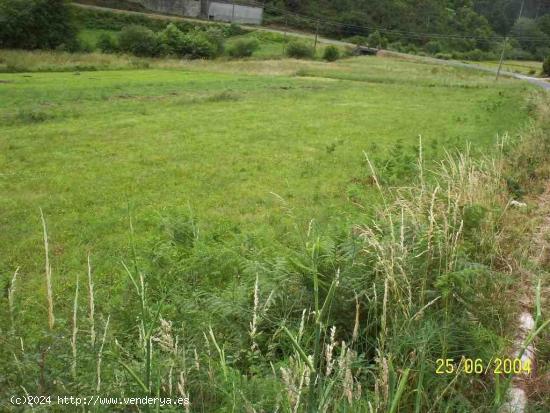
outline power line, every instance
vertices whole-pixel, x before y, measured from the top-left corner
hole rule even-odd
[[[265,4],[252,0],[248,2],[260,7],[278,12],[286,16],[290,16],[314,23],[322,23],[327,26],[346,28],[370,32],[377,31],[386,34],[394,34],[403,37],[418,39],[432,38],[437,39],[462,40],[497,41],[504,41],[506,37],[500,36],[491,36],[487,37],[434,33],[428,33],[398,30],[394,29],[389,29],[378,26],[371,26],[357,25],[339,22],[334,20],[329,20],[325,18],[315,17],[289,11],[269,4]],[[547,40],[541,38],[530,36],[511,36],[509,37],[523,42],[540,43],[547,42]]]

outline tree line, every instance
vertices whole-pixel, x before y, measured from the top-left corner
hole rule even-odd
[[[506,36],[510,37],[508,56],[520,59],[542,59],[550,54],[550,1],[543,0],[278,0],[266,0],[266,21],[273,24],[282,24],[315,30],[319,27],[320,32],[343,39],[352,37],[359,41],[358,36],[365,38],[377,31],[395,48],[411,52],[423,50],[431,54],[458,52],[456,53],[498,54],[502,47],[502,39]]]

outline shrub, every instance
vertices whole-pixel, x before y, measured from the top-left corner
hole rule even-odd
[[[314,54],[313,48],[303,42],[299,41],[292,41],[287,45],[286,52],[287,56],[295,58],[313,58]]]
[[[550,55],[544,60],[543,67],[543,74],[550,76]]]
[[[438,53],[434,56],[438,59],[447,60],[451,60],[453,58],[451,54],[445,53]]]
[[[435,55],[441,52],[442,52],[442,47],[440,42],[436,40],[430,40],[425,46],[425,50],[429,53],[433,55]]]
[[[203,58],[212,58],[216,56],[218,52],[217,46],[210,41],[207,35],[203,32],[195,31],[183,35],[183,44],[182,55],[188,58],[194,59]]]
[[[252,56],[253,52],[259,48],[259,44],[258,40],[254,38],[252,39],[244,39],[244,38],[236,41],[232,44],[228,50],[229,55],[235,58],[249,57]]]
[[[357,35],[345,39],[346,42],[355,44],[356,45],[367,45],[367,38],[363,36]]]
[[[115,53],[118,49],[118,45],[115,38],[111,35],[108,33],[102,33],[99,37],[97,43],[97,47],[104,53]]]
[[[70,52],[92,53],[95,49],[94,45],[89,41],[80,39],[74,45],[70,45],[64,49]],[[71,46],[75,48],[76,49],[72,49]]]
[[[522,49],[516,48],[515,48],[510,51],[506,53],[506,55],[507,59],[514,60],[534,60],[534,58],[532,54],[528,51]]]
[[[77,31],[72,19],[71,10],[64,0],[1,0],[0,5],[0,47],[7,48],[38,49],[54,49],[62,45],[73,45],[77,43],[76,37]]]
[[[383,36],[377,31],[374,32],[368,36],[367,40],[367,44],[372,47],[381,48],[387,48],[388,43],[387,39]]]
[[[323,59],[328,61],[331,62],[338,60],[340,58],[340,54],[339,50],[336,46],[330,45],[325,48],[323,55]]]
[[[485,56],[484,52],[478,49],[475,49],[470,51],[463,54],[463,58],[467,60],[475,61],[479,61],[484,60]]]
[[[214,46],[215,52],[212,57],[219,56],[223,54],[224,50],[225,35],[222,27],[216,26],[209,27],[203,32],[206,37],[210,43]]]
[[[158,39],[161,44],[161,50],[163,54],[176,55],[183,55],[185,47],[185,40],[184,35],[172,22],[166,26],[166,28],[158,34]]]
[[[223,30],[223,34],[227,37],[231,37],[241,35],[246,33],[246,30],[245,30],[239,25],[235,23],[232,23],[229,25],[224,26]]]
[[[150,57],[157,56],[161,50],[159,38],[153,31],[145,27],[136,25],[124,27],[119,36],[119,45],[121,51],[131,53],[137,56]]]

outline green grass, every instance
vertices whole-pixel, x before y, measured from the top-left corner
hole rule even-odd
[[[312,379],[302,401],[314,409],[327,401],[335,412],[345,409],[349,373],[363,384],[363,398],[355,402],[354,411],[365,411],[374,394],[374,379],[388,387],[382,402],[395,411],[399,405],[421,410],[448,388],[449,392],[436,411],[463,411],[491,399],[490,386],[461,377],[452,388],[452,378],[434,375],[436,357],[488,356],[502,349],[509,314],[502,307],[507,277],[490,267],[499,250],[493,235],[502,216],[502,180],[489,163],[478,166],[468,157],[445,164],[451,176],[432,176],[446,152],[469,147],[476,160],[492,152],[499,135],[515,135],[530,118],[525,99],[532,87],[507,78],[495,85],[492,75],[390,58],[352,58],[333,63],[289,60],[181,61],[39,52],[0,51],[1,65],[16,62],[33,73],[0,73],[0,265],[5,286],[18,266],[12,332],[1,337],[0,356],[18,368],[4,371],[7,392],[24,387],[30,392],[94,392],[98,344],[89,344],[91,326],[85,309],[87,256],[91,255],[96,303],[95,329],[99,341],[110,313],[101,390],[107,394],[148,394],[166,393],[167,374],[185,374],[193,402],[207,411],[229,411],[242,403],[272,412],[282,394],[282,411],[291,411],[280,372],[307,375],[306,363],[324,372],[329,325],[337,326],[336,342],[345,341],[356,350],[318,385]],[[47,222],[56,327],[47,333],[41,208]],[[150,351],[141,339],[162,334],[159,316],[174,322],[174,332],[182,336],[180,349],[168,354],[155,343]],[[80,280],[77,370],[71,377],[65,362],[72,360],[69,338],[76,275]],[[307,319],[304,336],[299,335],[300,317],[307,308],[320,310]],[[426,181],[417,182],[420,134]],[[45,357],[38,382],[33,381],[39,357]],[[351,338],[357,310],[359,338]],[[378,171],[374,178],[365,153]],[[412,190],[394,191],[393,186],[411,186]],[[190,367],[196,348],[198,368]],[[252,313],[256,315],[257,330],[251,327]],[[135,288],[121,262],[127,263]],[[9,324],[7,305],[1,319]],[[141,288],[138,271],[145,277]]]
[[[97,49],[97,43],[101,35],[106,33],[112,36],[116,36],[119,32],[113,30],[97,29],[84,29],[80,31],[78,36],[80,40],[89,45],[94,49]]]
[[[60,250],[59,265],[68,272],[81,263],[87,249],[93,248],[108,268],[112,264],[107,256],[126,244],[127,235],[127,203],[131,203],[140,216],[147,217],[138,227],[140,231],[149,231],[147,223],[160,209],[191,205],[203,223],[229,222],[245,231],[261,228],[260,232],[276,232],[280,219],[280,204],[273,192],[287,200],[301,218],[314,218],[325,224],[354,209],[349,199],[368,173],[363,162],[363,150],[383,159],[398,139],[411,155],[421,134],[426,146],[440,148],[471,142],[481,151],[496,141],[496,135],[515,130],[526,118],[525,111],[517,107],[525,88],[511,81],[498,89],[488,87],[483,77],[450,69],[438,69],[438,76],[432,77],[429,66],[379,59],[353,59],[338,66],[318,64],[308,77],[262,76],[200,72],[193,70],[160,70],[68,73],[2,74],[0,113],[2,121],[2,224],[6,228],[0,241],[5,265],[24,265],[27,255],[38,248],[37,209],[42,206],[52,226],[52,233]],[[408,80],[423,77],[427,86]],[[350,78],[354,81],[334,81],[333,77]]]
[[[508,60],[503,63],[502,69],[507,71],[527,75],[537,76],[541,74],[542,70],[542,62],[534,61],[518,61]],[[492,68],[496,68],[500,65],[498,61],[486,61],[482,62],[479,62],[479,65],[488,67]]]

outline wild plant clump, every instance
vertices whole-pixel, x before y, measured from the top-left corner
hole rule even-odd
[[[286,53],[288,57],[300,59],[305,58],[314,58],[314,51],[312,47],[305,43],[301,41],[292,41],[287,45],[286,49]]]
[[[543,65],[542,71],[544,75],[550,76],[550,56],[549,56],[544,60]]]
[[[37,49],[53,49],[62,47],[66,50],[74,50],[78,49],[77,28],[73,20],[70,6],[63,0],[30,0],[26,1],[14,0],[1,0],[0,5],[0,48]]]
[[[102,33],[99,37],[97,43],[97,47],[104,53],[114,53],[118,51],[119,50],[119,46],[117,40],[111,35],[107,33]]]
[[[326,47],[323,53],[323,59],[330,62],[334,62],[340,58],[340,52],[336,46],[330,46]]]
[[[234,42],[228,49],[228,54],[232,57],[237,58],[250,57],[259,47],[259,41],[254,38],[250,39],[240,39]]]
[[[159,55],[161,50],[161,44],[162,44],[156,34],[151,30],[143,26],[133,25],[124,28],[121,32],[118,39],[120,51],[130,53],[142,57],[154,57]]]
[[[212,58],[220,55],[223,51],[223,37],[221,32],[214,28],[205,31],[196,29],[184,33],[174,24],[170,22],[162,32],[156,33],[144,26],[129,26],[124,28],[119,36],[118,43],[121,51],[130,53],[142,57],[173,56],[193,59],[200,58]]]

